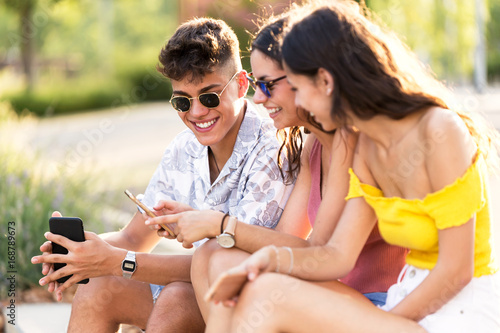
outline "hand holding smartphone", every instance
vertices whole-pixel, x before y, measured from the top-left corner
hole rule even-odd
[[[137,205],[146,212],[147,215],[153,218],[157,216],[146,206],[135,197],[129,190],[124,190],[125,194]],[[164,224],[160,224],[161,227],[167,231],[170,236],[175,238],[176,237],[174,233],[169,227]]]
[[[247,271],[242,271],[236,272],[226,271],[220,275],[212,285],[209,290],[205,296],[205,301],[210,302],[210,301],[221,302],[228,300],[230,300],[239,295],[244,286],[247,282]]]
[[[50,232],[54,234],[61,235],[73,241],[80,242],[85,241],[84,231],[83,227],[83,223],[81,219],[77,217],[51,217],[49,221]],[[56,243],[52,242],[52,254],[68,254],[68,250],[64,247]],[[60,269],[66,265],[66,263],[54,263],[54,271]],[[58,279],[57,282],[61,284],[68,280],[72,275],[68,275]],[[81,284],[85,284],[89,282],[89,279],[85,279],[77,283]]]

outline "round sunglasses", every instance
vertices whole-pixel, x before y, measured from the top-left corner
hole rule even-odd
[[[172,95],[170,102],[174,109],[179,112],[188,112],[191,108],[193,98],[194,99],[198,99],[200,103],[204,106],[208,108],[214,108],[220,105],[220,97],[226,88],[229,84],[239,72],[236,72],[227,83],[223,88],[220,93],[212,92],[203,93],[196,97],[176,96]]]
[[[253,77],[252,79],[253,73],[248,73],[250,74],[246,75],[247,79],[248,79],[250,84],[255,91],[257,87],[269,98],[271,97],[271,93],[269,89],[272,88],[275,83],[287,77],[286,76],[286,75],[283,76],[270,81],[260,80],[255,80]]]

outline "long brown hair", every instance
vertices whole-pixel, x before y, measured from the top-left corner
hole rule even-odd
[[[285,63],[292,72],[313,77],[321,67],[330,72],[334,78],[332,119],[341,126],[346,124],[349,110],[361,119],[369,119],[376,115],[384,115],[394,119],[400,119],[419,110],[433,106],[450,109],[447,99],[451,94],[417,58],[413,52],[392,32],[379,22],[375,25],[376,17],[363,5],[349,0],[328,2],[317,0],[301,7],[290,14],[289,25],[283,41],[281,51]],[[492,127],[486,126],[484,121],[474,119],[468,114],[454,110],[465,122],[478,147],[489,160],[491,166],[495,167],[499,164],[496,149],[498,134]]]
[[[250,51],[258,50],[265,55],[276,64],[279,68],[283,69],[281,47],[281,42],[283,35],[283,30],[287,23],[288,18],[286,13],[276,16],[270,16],[266,19],[258,23],[260,27],[257,33],[253,37],[251,44]],[[284,179],[291,180],[295,179],[300,170],[301,164],[301,156],[304,140],[302,134],[302,128],[299,126],[291,126],[289,129],[277,129],[277,136],[281,143],[277,159],[280,172]],[[322,126],[318,123],[307,113],[305,119],[310,125],[322,130]],[[286,170],[287,178],[284,173],[283,153],[285,153],[288,166]],[[306,129],[304,129],[305,134],[310,132]]]

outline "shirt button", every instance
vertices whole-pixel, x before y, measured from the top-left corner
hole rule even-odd
[[[409,278],[413,278],[415,276],[416,272],[415,270],[411,270],[409,274]]]

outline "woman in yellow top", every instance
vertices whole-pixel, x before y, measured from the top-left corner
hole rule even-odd
[[[316,110],[315,118],[326,130],[339,125],[352,125],[359,129],[360,134],[352,168],[349,194],[338,228],[346,228],[343,239],[336,239],[334,234],[325,246],[302,249],[267,247],[256,253],[229,274],[245,274],[253,282],[246,284],[237,302],[231,298],[235,293],[227,277],[215,282],[212,291],[230,293],[220,299],[237,308],[232,331],[261,332],[411,332],[500,332],[500,289],[498,267],[493,251],[487,182],[488,169],[498,164],[494,141],[498,133],[486,130],[477,121],[449,109],[440,92],[440,86],[397,38],[368,19],[354,2],[344,1],[331,4],[312,4],[296,11],[282,45],[282,52],[288,80],[296,90],[296,104],[307,110]],[[409,248],[407,263],[396,284],[389,289],[387,303],[381,308],[361,302],[348,293],[338,293],[313,284],[307,281],[326,281],[337,275],[336,271],[345,267],[346,258],[357,255],[377,219],[382,236],[387,242]]]

